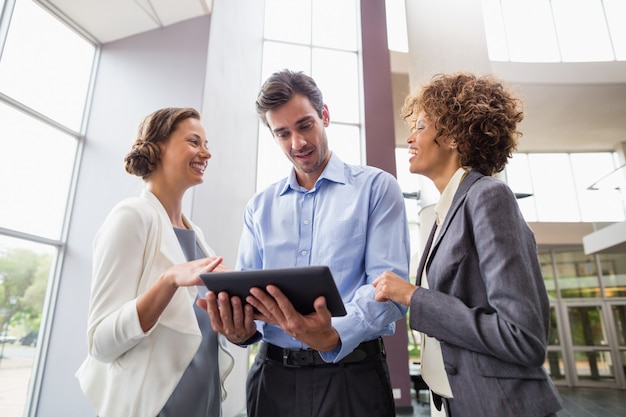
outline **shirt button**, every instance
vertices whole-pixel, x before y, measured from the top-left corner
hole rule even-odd
[[[307,251],[304,251],[304,250],[300,253],[304,256],[308,255],[307,254]]]
[[[311,194],[307,194],[307,198],[311,198],[313,196]]]
[[[304,224],[307,225],[309,224],[309,220],[304,220]]]

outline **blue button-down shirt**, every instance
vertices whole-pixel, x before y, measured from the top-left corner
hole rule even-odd
[[[313,188],[309,191],[298,184],[293,170],[287,178],[272,185],[252,198],[246,208],[237,264],[238,269],[262,269],[322,265],[329,266],[347,310],[347,316],[332,318],[332,324],[339,334],[341,345],[333,351],[322,353],[323,359],[330,362],[340,360],[352,351],[359,343],[395,332],[395,322],[406,314],[407,308],[396,303],[375,301],[372,281],[387,269],[408,280],[410,252],[408,226],[402,192],[395,178],[387,172],[372,167],[348,165],[332,154],[328,164]],[[257,327],[265,341],[286,348],[307,348],[303,343],[289,336],[278,327],[257,321]]]

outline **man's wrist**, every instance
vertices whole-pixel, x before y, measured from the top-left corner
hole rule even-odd
[[[259,331],[255,331],[255,333],[247,339],[244,341],[239,343],[235,342],[232,342],[235,344],[244,347],[258,342],[262,339],[262,335]]]

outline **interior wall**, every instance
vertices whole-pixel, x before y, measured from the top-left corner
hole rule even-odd
[[[123,166],[123,157],[130,148],[139,123],[145,115],[160,107],[183,106],[202,108],[210,18],[205,16],[107,44],[102,46],[98,72],[78,180],[65,257],[61,272],[57,296],[53,307],[50,339],[42,362],[43,369],[38,407],[35,415],[45,417],[90,416],[95,414],[83,395],[74,374],[86,354],[86,325],[90,290],[92,241],[98,228],[114,204],[124,198],[137,194],[143,185],[140,180],[125,173]]]
[[[224,256],[224,264],[235,267],[239,241],[243,225],[243,213],[246,203],[256,190],[258,120],[254,104],[261,84],[261,73],[263,28],[264,1],[254,0],[215,0],[211,20],[211,27],[202,114],[207,135],[208,145],[212,155],[205,172],[205,180],[203,184],[194,188],[192,219],[205,233],[207,239],[218,254]],[[249,358],[248,350],[231,344],[231,351],[235,357],[235,367],[226,381],[227,400],[223,405],[224,417],[233,416],[245,409],[245,387]]]

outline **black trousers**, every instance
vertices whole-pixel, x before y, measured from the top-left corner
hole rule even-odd
[[[354,363],[293,367],[267,358],[262,353],[257,355],[248,375],[247,384],[247,417],[395,417],[395,410],[388,368],[384,352],[361,361]]]

